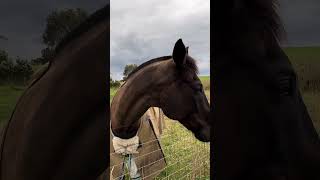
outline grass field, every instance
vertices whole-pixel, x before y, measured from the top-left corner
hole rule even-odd
[[[315,91],[319,92],[320,90],[320,47],[300,47],[298,48],[288,48],[285,50],[293,65],[298,75],[301,90],[304,91]]]
[[[199,78],[204,86],[209,85],[210,87],[210,76],[208,75],[204,76],[199,76]]]
[[[320,47],[291,47],[285,49],[285,53],[286,52],[294,68],[298,75],[299,85],[301,91],[306,105],[311,117],[318,132],[320,135]]]
[[[166,160],[168,166],[160,174],[156,179],[199,179],[203,180],[210,179],[210,143],[203,143],[197,140],[192,133],[182,126],[179,122],[170,120],[166,117],[166,128],[160,141],[162,145]]]
[[[113,87],[111,87],[110,90],[110,102],[111,102],[114,95],[116,94],[117,88]]]
[[[23,88],[9,85],[4,85],[0,86],[0,127],[9,119],[17,101],[19,97],[22,93],[23,92]]]

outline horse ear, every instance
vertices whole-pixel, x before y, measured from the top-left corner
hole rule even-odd
[[[187,54],[188,49],[185,46],[182,41],[182,39],[179,39],[175,44],[173,51],[172,57],[175,63],[179,68],[180,65],[180,67],[184,65],[186,60]]]

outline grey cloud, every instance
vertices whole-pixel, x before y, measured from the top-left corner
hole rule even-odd
[[[280,7],[279,12],[285,28],[287,35],[287,40],[286,44],[293,46],[305,46],[320,45],[320,20],[319,22],[320,16],[320,1],[316,0],[280,0]]]
[[[190,55],[198,59],[198,63],[201,73],[208,74],[210,57],[209,50],[209,39],[210,35],[209,30],[209,0],[174,0],[170,1],[148,0],[113,0],[111,4],[111,72],[120,78],[124,65],[130,63],[140,64],[149,59],[165,55],[170,55],[174,44],[177,39],[182,37],[186,45],[190,46]],[[8,41],[0,37],[0,48],[8,50],[11,56],[19,56],[23,58],[33,58],[40,55],[40,51],[43,47],[41,40],[41,35],[44,29],[46,16],[54,9],[81,7],[91,13],[110,2],[105,0],[31,0],[27,1],[15,0],[4,0],[0,2],[0,35],[8,38]],[[320,0],[280,0],[280,7],[279,11],[287,32],[287,45],[320,45]]]
[[[160,56],[171,55],[174,44],[179,38],[182,38],[186,46],[189,46],[189,54],[197,60],[201,74],[209,75],[209,65],[210,61],[209,57],[210,31],[210,19],[209,0],[187,1],[176,0],[170,1],[142,0],[131,2],[126,1],[124,6],[124,0],[119,0],[116,2],[111,2],[111,73],[114,78],[119,79],[122,77],[122,72],[125,65],[134,63],[138,65],[150,59],[155,58]]]
[[[111,3],[111,26],[113,26],[113,31],[111,28],[111,45],[115,44],[116,48],[111,48],[111,71],[116,78],[120,78],[124,65],[130,63],[140,64],[149,59],[160,56],[171,54],[173,44],[178,38],[182,37],[186,45],[190,45],[190,54],[198,59],[198,63],[201,73],[206,74],[210,71],[209,66],[209,28],[209,1],[192,1],[176,0],[172,1],[138,0],[134,2],[122,0],[118,0]],[[287,35],[287,41],[282,42],[284,45],[295,46],[305,46],[320,45],[320,0],[279,0],[280,4],[279,13],[284,24]]]

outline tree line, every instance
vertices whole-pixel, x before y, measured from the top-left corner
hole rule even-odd
[[[0,84],[9,83],[21,83],[26,84],[30,79],[35,71],[49,62],[55,55],[55,49],[67,34],[71,32],[81,23],[88,18],[88,13],[82,9],[77,8],[73,9],[68,9],[55,10],[50,13],[49,14],[46,19],[46,24],[45,29],[41,36],[42,36],[42,42],[45,46],[41,51],[41,56],[33,59],[23,59],[19,57],[11,58],[5,50],[0,50]],[[115,87],[119,87],[123,81],[125,81],[128,76],[137,66],[136,64],[127,64],[124,68],[122,80],[117,80],[113,79],[110,74],[110,86]],[[0,40],[8,40],[7,36],[0,35]]]
[[[85,20],[88,16],[87,12],[83,10],[78,8],[74,9],[68,9],[54,10],[47,16],[45,29],[42,35],[42,42],[45,46],[41,51],[41,56],[33,59],[24,59],[19,57],[13,58],[4,50],[0,49],[0,84],[11,83],[21,83],[25,84],[31,79],[32,75],[37,68],[42,66],[49,62],[55,55],[55,49],[57,46],[66,35],[71,32],[81,23]],[[9,41],[10,39],[3,35],[0,35],[0,40],[4,40]]]
[[[0,50],[0,83],[3,84],[10,83],[12,82],[25,84],[30,78],[33,73],[33,70],[30,61],[16,57],[15,59],[9,58],[8,54],[5,50]]]
[[[126,81],[127,78],[132,71],[136,68],[137,68],[137,65],[135,64],[128,64],[124,67],[123,76],[122,80],[117,80],[113,79],[111,75],[110,76],[110,86],[113,87],[118,87],[120,86],[122,82]]]

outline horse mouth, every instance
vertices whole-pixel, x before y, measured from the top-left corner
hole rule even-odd
[[[205,135],[207,134],[203,133],[199,132],[201,133],[196,133],[194,134],[197,139],[203,142],[210,142],[210,135]]]
[[[210,142],[211,137],[210,136],[210,125],[203,125],[195,123],[196,121],[197,123],[197,118],[193,118],[195,117],[191,118],[186,119],[188,120],[182,121],[182,123],[185,127],[192,132],[193,132],[194,136],[200,141],[205,142]],[[190,122],[188,123],[183,123],[184,122]],[[192,122],[194,123],[189,123]]]

